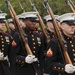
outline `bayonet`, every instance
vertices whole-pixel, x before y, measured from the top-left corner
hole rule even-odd
[[[25,12],[25,10],[20,2],[19,3],[19,4],[23,12]]]

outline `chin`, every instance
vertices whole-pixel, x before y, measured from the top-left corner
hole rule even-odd
[[[75,32],[71,32],[70,35],[73,35],[74,33]]]

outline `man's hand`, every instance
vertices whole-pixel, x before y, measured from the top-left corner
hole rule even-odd
[[[37,61],[37,58],[33,55],[27,55],[25,59],[25,62],[30,64]]]
[[[73,65],[71,64],[66,64],[65,67],[65,72],[69,73],[73,73],[75,70]]]

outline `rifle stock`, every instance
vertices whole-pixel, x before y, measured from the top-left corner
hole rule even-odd
[[[67,3],[70,7],[73,13],[75,13],[74,5],[73,4],[71,0],[66,0],[66,5]]]
[[[10,29],[7,21],[5,23],[6,25],[7,31],[10,35]]]
[[[37,12],[38,12],[37,15],[38,17],[40,22],[40,26],[47,40],[48,43],[50,40],[50,39],[47,34],[46,31],[47,33],[46,28],[42,19],[38,11],[33,3],[32,4],[31,0],[29,0],[34,11],[35,10]]]
[[[64,56],[66,64],[67,63],[68,64],[72,64],[71,60],[67,52],[67,50],[66,45],[62,39],[60,32],[58,28],[58,26],[55,18],[52,10],[49,5],[47,0],[44,1],[44,6],[45,4],[47,11],[48,9],[48,13],[51,17],[52,18],[54,27],[56,34],[57,37],[60,45],[63,51]]]
[[[24,43],[24,45],[26,49],[27,54],[33,55],[33,53],[32,53],[27,41],[26,40],[23,34],[22,35],[22,30],[20,26],[20,23],[18,17],[17,17],[15,12],[13,8],[8,0],[6,0],[6,2],[8,6],[8,8],[13,19],[17,24],[16,25],[16,26],[21,37]]]

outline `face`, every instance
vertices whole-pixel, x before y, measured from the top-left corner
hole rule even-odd
[[[20,21],[22,29],[23,28],[27,27],[26,26],[23,20],[20,19],[19,21]]]
[[[64,34],[69,35],[73,35],[75,30],[75,26],[73,25],[69,25],[65,23],[62,23],[61,28],[63,30]]]
[[[5,23],[0,23],[0,31],[3,31],[5,26]]]
[[[39,22],[36,22],[36,30],[38,30],[40,25],[39,26]]]
[[[50,32],[54,32],[54,30],[53,23],[49,21],[46,23],[46,24],[48,28],[48,29]]]
[[[36,30],[37,26],[36,22],[33,22],[29,20],[27,20],[25,21],[26,27],[26,28],[32,31]]]
[[[13,29],[14,31],[15,27],[13,23],[9,23],[9,27],[12,31]]]

